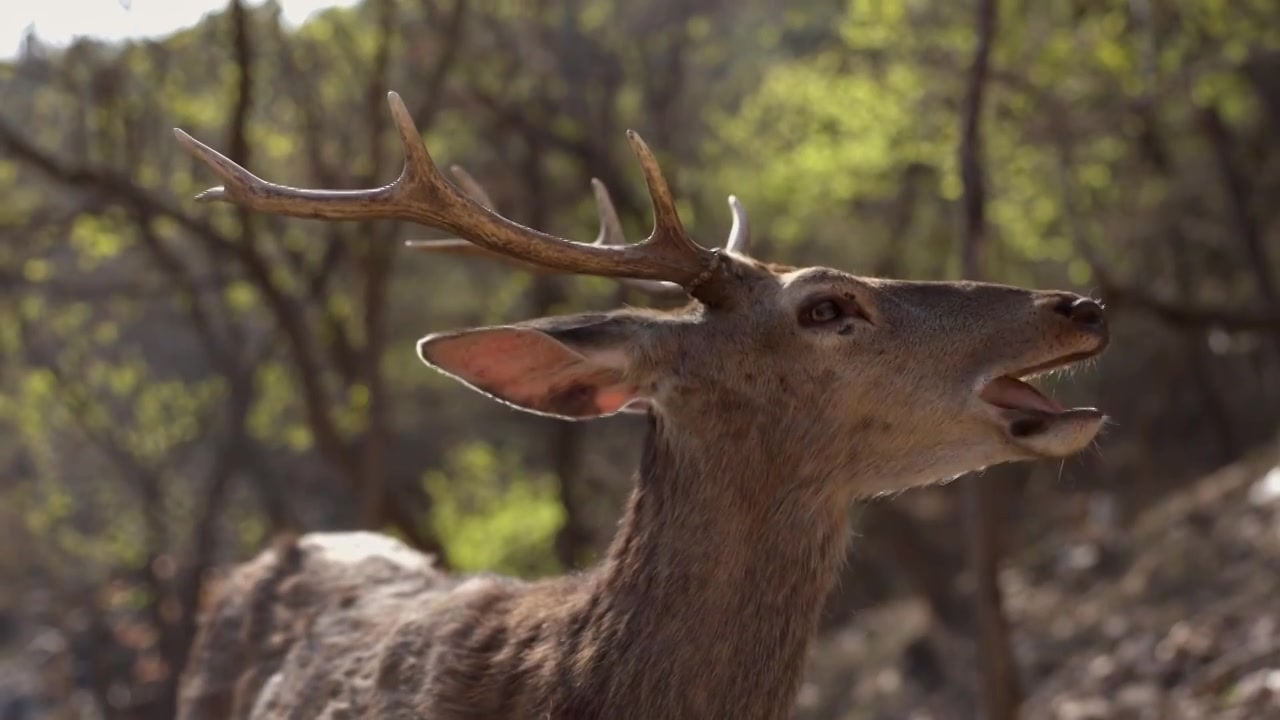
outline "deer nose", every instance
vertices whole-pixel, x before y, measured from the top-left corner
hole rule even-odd
[[[1054,311],[1085,329],[1096,332],[1106,330],[1106,320],[1103,305],[1089,298],[1076,296],[1068,296],[1061,299],[1054,307]]]

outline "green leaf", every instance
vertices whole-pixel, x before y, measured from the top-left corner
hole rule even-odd
[[[31,258],[24,263],[23,268],[23,275],[26,280],[36,283],[47,281],[52,275],[52,267],[49,261],[42,258]]]
[[[253,310],[258,302],[258,291],[254,286],[246,281],[236,281],[228,286],[224,292],[227,304],[232,311],[243,314]]]

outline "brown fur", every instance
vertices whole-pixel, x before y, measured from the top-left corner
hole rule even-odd
[[[820,610],[844,554],[847,504],[854,499],[933,482],[995,463],[1076,452],[1091,440],[1102,420],[1041,419],[1045,427],[1029,430],[975,397],[983,380],[1102,351],[1106,327],[1063,310],[1074,295],[968,283],[917,283],[854,277],[834,270],[774,268],[726,253],[721,302],[666,314],[629,310],[431,336],[419,346],[424,360],[479,391],[529,411],[581,419],[614,412],[619,394],[647,403],[649,426],[636,486],[606,561],[587,573],[529,583],[494,577],[450,578],[394,540],[367,534],[318,534],[267,552],[235,571],[206,616],[182,687],[183,720],[294,718],[425,718],[433,720],[580,718],[781,718],[788,716]],[[815,297],[831,297],[864,315],[811,327],[802,320]],[[542,358],[530,368],[507,358]]]

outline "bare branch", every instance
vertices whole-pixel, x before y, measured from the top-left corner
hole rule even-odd
[[[974,602],[976,638],[980,667],[978,673],[981,703],[989,720],[1014,720],[1017,716],[1021,695],[998,578],[1001,555],[995,491],[988,478],[975,478],[961,489],[964,509],[967,559],[975,580]],[[964,242],[962,249],[962,272],[967,280],[981,280],[981,261],[986,231],[986,188],[982,152],[982,110],[998,13],[995,0],[978,0],[975,22],[977,39],[964,100],[959,165],[963,184]]]
[[[1238,166],[1233,153],[1232,141],[1228,127],[1215,107],[1205,107],[1199,113],[1201,126],[1208,137],[1218,166],[1232,219],[1244,254],[1263,304],[1273,318],[1280,317],[1280,293],[1273,278],[1271,260],[1268,256],[1257,221],[1251,207],[1249,182]],[[1273,338],[1280,348],[1280,324]]]
[[[1280,326],[1280,317],[1268,311],[1206,305],[1164,298],[1148,290],[1141,289],[1116,278],[1087,236],[1079,221],[1079,212],[1070,170],[1074,163],[1074,136],[1068,122],[1068,109],[1055,103],[1056,111],[1051,114],[1057,150],[1057,166],[1064,218],[1070,238],[1076,251],[1087,263],[1108,306],[1114,309],[1130,308],[1156,316],[1163,321],[1180,327],[1201,328],[1216,327],[1237,331],[1273,331]]]

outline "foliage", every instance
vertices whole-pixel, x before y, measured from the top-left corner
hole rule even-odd
[[[447,464],[443,469],[427,473],[424,480],[435,501],[431,520],[446,539],[448,555],[460,570],[494,572],[524,576],[546,575],[559,568],[550,550],[553,539],[563,520],[564,511],[557,495],[554,475],[544,472],[531,475],[521,467],[523,459],[511,452],[500,453],[488,445],[474,443],[457,447],[450,451]]]

